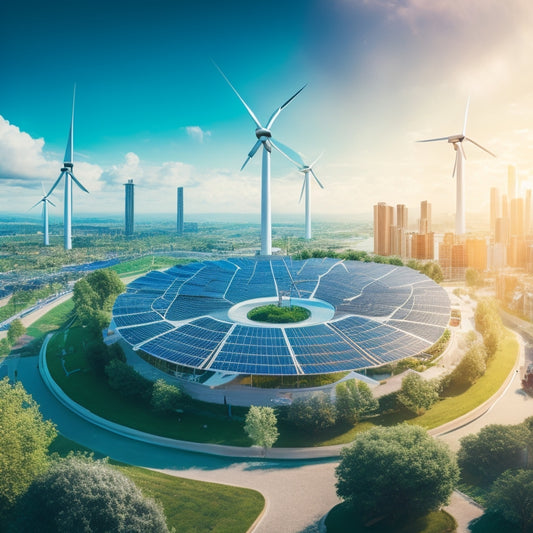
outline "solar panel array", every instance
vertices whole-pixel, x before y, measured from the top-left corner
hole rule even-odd
[[[450,301],[444,289],[422,274],[406,267],[332,259],[312,259],[297,261],[284,257],[274,258],[239,258],[175,266],[164,272],[152,272],[130,283],[126,292],[118,297],[113,308],[114,321],[118,331],[129,344],[158,358],[197,369],[250,374],[285,375],[328,373],[372,367],[420,353],[432,346],[444,332],[450,317]],[[314,298],[326,301],[335,308],[334,316],[328,322],[286,326],[279,324],[265,326],[237,324],[228,317],[228,310],[236,304],[252,299],[268,297],[277,298],[280,293],[304,299]]]

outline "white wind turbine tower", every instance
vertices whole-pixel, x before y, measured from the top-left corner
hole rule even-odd
[[[38,202],[33,205],[31,209],[35,208],[38,204],[42,203],[43,228],[43,244],[47,247],[49,244],[49,231],[48,226],[49,228],[48,219],[48,203],[55,207],[55,204],[49,199],[50,191],[47,195],[44,189],[44,185],[42,185],[43,193],[43,197]]]
[[[465,222],[465,206],[464,199],[465,193],[464,170],[464,161],[466,158],[462,142],[467,140],[494,157],[496,157],[494,153],[485,148],[470,138],[466,136],[466,128],[469,104],[469,98],[466,107],[464,122],[462,133],[445,137],[422,140],[417,142],[429,142],[446,140],[453,145],[453,147],[456,152],[455,162],[452,177],[456,175],[456,210],[455,235],[463,235],[466,233]]]
[[[311,222],[311,195],[310,191],[311,187],[311,182],[309,174],[313,176],[318,185],[324,190],[324,187],[314,172],[313,168],[323,155],[322,153],[311,165],[301,164],[296,162],[286,154],[284,154],[289,160],[297,166],[299,172],[303,173],[304,175],[299,201],[300,204],[305,191],[305,239],[309,241],[312,237]]]
[[[220,68],[215,64],[216,67],[239,99],[256,125],[255,135],[258,139],[248,154],[247,158],[241,168],[242,171],[247,163],[255,154],[262,144],[263,148],[261,188],[261,255],[271,255],[272,251],[271,240],[271,205],[270,182],[270,156],[272,147],[273,147],[287,157],[287,155],[280,147],[289,150],[285,146],[278,141],[274,141],[270,129],[274,123],[281,111],[304,89],[305,85],[300,89],[276,110],[275,110],[264,128],[253,112],[240,95]]]
[[[80,189],[87,193],[89,192],[77,179],[73,173],[73,138],[74,116],[75,94],[75,87],[74,87],[71,122],[65,155],[63,168],[61,168],[61,173],[47,195],[50,195],[64,176],[65,177],[64,190],[64,249],[69,251],[72,247],[72,233],[71,229],[72,213],[72,180],[76,183]]]

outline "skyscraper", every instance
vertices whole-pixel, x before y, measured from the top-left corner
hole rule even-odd
[[[392,206],[387,206],[385,202],[380,202],[376,205],[374,205],[374,253],[380,255],[390,255],[391,251],[390,232],[390,227],[394,225],[394,210]]]
[[[431,204],[427,201],[422,201],[420,211],[421,211],[419,225],[419,233],[424,234],[431,233]]]
[[[177,190],[177,231],[178,235],[182,235],[184,230],[184,204],[183,191],[183,187],[178,187]]]
[[[509,201],[517,197],[517,190],[516,167],[513,165],[508,165],[508,195]]]
[[[134,231],[134,186],[133,179],[129,179],[125,185],[125,235],[132,235]]]
[[[501,216],[499,192],[498,188],[492,187],[490,190],[490,230],[491,234],[495,234],[496,224],[496,220]]]

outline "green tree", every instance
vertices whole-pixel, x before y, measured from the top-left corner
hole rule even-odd
[[[179,388],[167,382],[163,379],[158,379],[153,385],[152,389],[151,404],[156,411],[165,412],[172,412],[178,409],[183,398],[183,394]]]
[[[507,520],[518,525],[524,533],[529,530],[533,523],[533,471],[529,470],[520,469],[516,470],[509,470],[503,473],[493,484],[487,499],[487,511],[500,514]]]
[[[395,516],[426,513],[447,503],[450,495],[459,478],[459,472],[453,455],[445,444],[434,439],[421,427],[406,424],[392,427],[377,427],[357,435],[352,446],[344,448],[341,453],[341,461],[336,470],[337,482],[337,494],[366,519],[382,516]]]
[[[277,420],[275,412],[271,407],[252,406],[249,409],[245,421],[244,430],[256,446],[257,445],[263,447],[265,454],[267,448],[271,448],[278,438],[279,434],[277,427]]]
[[[108,379],[109,386],[117,391],[126,398],[141,399],[145,401],[149,401],[151,397],[152,387],[152,382],[140,374],[132,367],[126,363],[117,359],[113,359],[104,369]]]
[[[481,273],[477,270],[473,268],[467,268],[465,272],[465,282],[467,286],[472,287],[476,287],[482,284],[482,278]]]
[[[352,424],[356,423],[360,417],[378,410],[379,406],[378,400],[374,398],[370,388],[366,383],[353,379],[338,384],[336,387],[336,399],[335,404],[337,421],[342,421]]]
[[[334,425],[336,421],[336,416],[335,407],[328,396],[323,392],[315,392],[309,397],[296,399],[289,408],[288,415],[288,420],[296,426],[308,431],[317,432],[326,429]]]
[[[47,449],[56,436],[55,426],[49,421],[43,421],[38,405],[25,390],[20,382],[12,386],[5,377],[0,383],[0,516],[10,509],[18,498],[28,487],[36,476],[45,470],[48,464]]]
[[[416,373],[412,372],[403,378],[401,388],[397,396],[398,401],[411,411],[418,415],[422,414],[438,401],[439,396],[438,391],[438,385],[436,381],[432,380],[426,380]]]
[[[13,345],[21,336],[25,334],[26,330],[25,327],[20,319],[14,319],[10,324],[7,334],[7,337],[9,344]]]
[[[451,381],[454,383],[465,386],[469,386],[476,382],[486,371],[485,352],[483,346],[478,343],[472,345],[468,351],[465,354],[460,362],[451,374]]]
[[[123,474],[107,465],[104,461],[94,461],[90,458],[81,456],[72,456],[55,461],[45,474],[38,477],[32,484],[17,506],[16,518],[11,530],[20,533],[32,533],[36,531],[43,533],[70,532],[103,533],[107,532],[126,533],[166,533],[168,530],[162,508],[153,500],[145,497],[132,481]]]
[[[501,425],[494,424],[483,427],[477,434],[467,435],[460,440],[461,445],[457,457],[458,462],[461,469],[472,473],[487,481],[492,481],[505,470],[520,466],[524,460],[524,454],[529,438],[529,430],[524,424],[514,425]]]

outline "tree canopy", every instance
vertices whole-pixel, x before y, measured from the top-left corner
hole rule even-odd
[[[14,319],[10,324],[7,334],[7,338],[10,345],[14,344],[21,336],[25,334],[26,330],[25,327],[20,319]]]
[[[338,384],[336,387],[336,398],[335,405],[337,417],[337,421],[343,421],[347,423],[356,423],[360,417],[375,411],[379,408],[379,404],[378,400],[374,398],[370,388],[366,383],[353,379]]]
[[[377,427],[357,435],[352,446],[344,448],[341,453],[341,461],[336,470],[337,480],[337,494],[342,498],[357,512],[368,519],[384,515],[398,516],[408,514],[422,514],[438,508],[447,502],[458,480],[459,472],[454,456],[445,444],[434,439],[421,427],[407,424],[390,427]]]
[[[255,445],[262,446],[264,449],[272,447],[277,440],[279,435],[277,428],[277,421],[275,411],[270,407],[255,406],[251,405],[246,416],[244,429],[247,434]]]
[[[492,481],[505,470],[522,465],[523,455],[530,435],[529,429],[523,424],[515,425],[503,425],[493,424],[484,427],[476,434],[467,435],[461,439],[461,445],[457,457],[461,469],[469,471],[480,476],[488,481]]]
[[[60,459],[53,463],[47,472],[36,478],[17,506],[17,511],[12,530],[18,533],[28,533],[36,531],[43,533],[69,532],[98,533],[110,532],[121,533],[166,533],[168,530],[162,508],[153,500],[145,497],[132,481],[123,474],[107,465],[104,461],[95,461],[88,457],[73,455],[64,459]]]
[[[317,432],[333,426],[336,422],[336,414],[335,407],[328,395],[321,391],[313,393],[310,397],[296,399],[291,405],[288,412],[288,420],[296,426],[308,431]]]
[[[101,329],[109,324],[111,316],[110,313],[116,297],[124,291],[125,287],[123,283],[116,272],[110,269],[103,269],[92,272],[74,284],[73,299],[77,314],[83,324]]]
[[[416,373],[412,372],[403,378],[401,388],[397,396],[398,400],[408,409],[419,415],[423,413],[438,401],[439,396],[438,391],[438,382],[431,380],[426,380]]]
[[[522,531],[526,531],[533,523],[533,470],[517,469],[519,470],[509,470],[503,473],[492,485],[487,501],[487,511],[501,514],[505,519],[520,526]]]
[[[38,405],[25,390],[20,382],[12,386],[5,377],[0,383],[0,516],[12,507],[17,498],[26,490],[36,476],[45,470],[48,464],[47,450],[56,435],[55,426],[49,421],[43,421]]]

